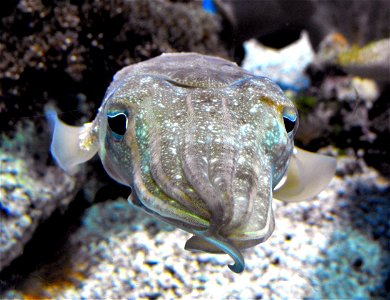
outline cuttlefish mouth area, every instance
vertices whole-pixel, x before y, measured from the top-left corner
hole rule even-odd
[[[247,101],[250,105],[241,105],[240,94],[232,95],[231,91],[223,93],[198,90],[197,92],[179,94],[167,101],[146,104],[135,131],[137,145],[131,150],[135,162],[134,190],[139,200],[148,212],[195,235],[186,245],[187,249],[229,254],[236,263],[229,267],[236,272],[241,272],[244,267],[244,260],[239,249],[250,247],[267,239],[273,230],[273,220],[271,204],[272,196],[272,167],[267,150],[264,146],[264,133],[267,129],[268,121],[264,118],[260,120],[259,114],[268,115],[267,109],[253,101]]]

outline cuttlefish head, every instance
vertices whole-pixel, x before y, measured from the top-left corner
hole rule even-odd
[[[186,249],[229,254],[236,263],[228,266],[236,273],[244,270],[244,260],[240,250],[253,246],[267,239],[275,228],[272,207],[273,191],[282,178],[285,183],[277,192],[282,200],[301,200],[314,196],[327,184],[334,172],[334,160],[300,150],[294,154],[293,138],[297,128],[298,114],[293,104],[276,85],[266,78],[249,75],[229,83],[196,80],[180,81],[157,74],[146,75],[134,74],[124,76],[122,70],[118,77],[123,79],[114,81],[108,90],[104,101],[95,120],[80,128],[70,127],[60,122],[51,110],[48,114],[55,124],[52,152],[61,166],[68,171],[73,171],[76,165],[88,159],[97,151],[107,172],[117,181],[133,188],[129,201],[146,212],[193,234],[186,244]],[[71,136],[77,136],[72,150],[67,152],[55,144],[66,134],[70,144]],[[326,178],[315,180],[315,167],[326,165]],[[297,156],[303,153],[311,159],[309,167]],[[289,162],[292,167],[287,173]]]

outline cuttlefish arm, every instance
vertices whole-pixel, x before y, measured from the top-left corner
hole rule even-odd
[[[53,136],[51,146],[51,152],[59,166],[69,174],[74,174],[77,170],[77,165],[87,161],[93,157],[98,152],[97,135],[93,127],[93,123],[87,123],[82,126],[71,126],[66,124],[60,120],[54,108],[50,107],[45,107],[45,113],[46,117],[53,132]]]
[[[312,198],[324,189],[328,185],[335,173],[336,167],[336,159],[332,157],[306,151],[295,146],[294,152],[290,160],[284,184],[273,192],[273,197],[279,200],[290,202],[302,201]]]

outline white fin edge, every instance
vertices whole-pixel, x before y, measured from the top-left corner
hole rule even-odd
[[[87,161],[93,157],[97,152],[98,148],[95,141],[96,139],[92,132],[92,123],[88,123],[81,127],[67,125],[59,119],[55,109],[51,107],[45,107],[45,113],[46,117],[50,124],[53,134],[50,150],[53,156],[60,167],[69,174],[73,174],[77,172],[78,168],[77,167],[78,165]],[[88,147],[82,147],[82,145],[88,145]]]
[[[273,192],[273,198],[284,201],[289,202],[304,201],[312,198],[324,189],[325,189],[335,174],[336,168],[336,159],[332,157],[306,151],[295,146],[294,153],[292,156],[288,167],[286,180],[282,186]]]

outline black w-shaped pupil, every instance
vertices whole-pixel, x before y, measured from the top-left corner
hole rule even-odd
[[[111,130],[115,133],[119,135],[123,135],[126,133],[127,127],[127,118],[125,114],[117,114],[119,115],[112,116],[108,116],[108,123]]]
[[[292,120],[287,117],[284,116],[283,119],[284,123],[287,133],[289,133],[294,130],[295,124],[295,120]]]

